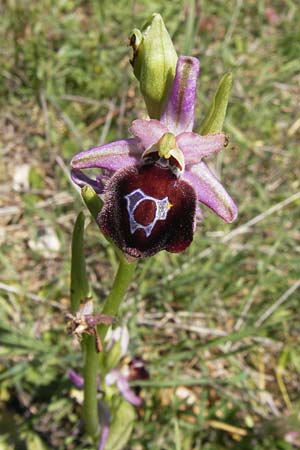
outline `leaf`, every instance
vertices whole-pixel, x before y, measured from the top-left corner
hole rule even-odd
[[[46,446],[39,436],[35,433],[28,433],[28,434],[26,437],[26,444],[27,450],[47,450],[47,448]]]
[[[200,130],[200,134],[203,135],[211,134],[221,132],[226,113],[229,98],[232,82],[232,73],[228,72],[229,73],[224,74],[220,81],[216,92],[213,100],[210,106],[207,114],[201,126]]]
[[[86,272],[86,268],[84,254],[84,216],[82,212],[80,212],[76,220],[74,227],[72,239],[72,246],[71,269],[71,284],[70,288],[71,308],[71,312],[74,313],[76,312],[82,300],[89,296],[89,286]]]
[[[132,405],[123,399],[119,399],[121,400],[116,404],[114,406],[111,412],[112,421],[111,422],[110,429],[107,441],[106,440],[105,450],[119,450],[123,449],[130,437],[132,430],[134,422],[136,416],[135,411]]]
[[[174,418],[174,425],[175,449],[178,450],[182,450],[181,443],[181,435],[179,427],[178,420],[177,418]]]

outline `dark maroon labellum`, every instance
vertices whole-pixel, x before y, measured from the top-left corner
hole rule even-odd
[[[168,168],[154,164],[152,165],[144,165],[140,167],[132,166],[119,171],[112,177],[107,186],[104,206],[98,217],[98,223],[103,232],[112,238],[116,245],[122,249],[124,253],[136,258],[152,255],[163,249],[172,252],[180,252],[189,246],[193,239],[194,223],[196,204],[196,196],[193,187],[186,182],[181,180]]]

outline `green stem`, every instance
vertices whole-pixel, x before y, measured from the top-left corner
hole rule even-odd
[[[94,337],[87,336],[86,341],[86,349],[84,369],[84,398],[83,415],[87,434],[93,438],[97,437],[99,430],[99,421],[97,405],[97,374],[99,367],[99,356],[96,351],[95,346],[95,341]],[[122,258],[110,293],[105,302],[102,313],[114,316],[117,314],[120,304],[126,293],[135,269],[136,263],[129,263]],[[108,329],[107,325],[102,324],[98,326],[98,330],[100,338],[103,342]]]
[[[98,436],[100,429],[98,413],[97,396],[97,381],[98,359],[98,355],[95,348],[95,339],[91,336],[87,336],[85,339],[85,354],[84,369],[83,373],[84,377],[84,396],[83,415],[85,426],[86,432],[90,437],[95,438]]]
[[[83,412],[86,430],[87,434],[96,439],[99,432],[99,421],[97,405],[97,374],[99,367],[99,356],[96,351],[94,337],[87,336],[86,341],[86,349],[84,369],[84,403]],[[116,316],[121,302],[125,295],[135,270],[136,263],[128,263],[125,259],[121,251],[111,242],[119,257],[119,266],[111,291],[104,304],[102,313],[107,315]],[[82,197],[91,214],[96,221],[103,204],[100,198],[90,186],[86,185],[81,191]],[[97,327],[100,339],[103,341],[109,327],[106,325],[102,324]]]
[[[102,312],[104,314],[115,316],[118,312],[119,306],[127,291],[128,287],[130,283],[136,267],[136,263],[128,263],[123,257],[120,261],[119,266],[111,291],[106,300]],[[99,335],[101,340],[104,340],[106,334],[109,326],[102,324],[98,326]]]

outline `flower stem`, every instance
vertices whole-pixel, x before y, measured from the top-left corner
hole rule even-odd
[[[87,434],[95,439],[99,433],[99,420],[97,404],[97,375],[99,367],[99,356],[96,351],[95,344],[95,339],[91,336],[87,336],[85,341],[86,345],[86,350],[84,368],[84,398],[83,415]],[[117,314],[121,302],[125,295],[135,270],[136,263],[128,263],[123,257],[120,261],[119,266],[111,291],[106,300],[103,308],[102,313],[114,316]],[[107,325],[102,324],[98,326],[98,332],[101,340],[103,341],[108,329]]]
[[[97,373],[99,364],[98,357],[95,347],[95,339],[91,336],[86,336],[85,341],[85,354],[84,369],[83,373],[84,377],[84,396],[83,415],[86,433],[91,437],[95,439],[98,436],[100,429],[98,413],[97,396]]]
[[[127,292],[128,287],[130,283],[136,267],[136,262],[132,263],[128,263],[123,256],[120,260],[119,266],[111,291],[106,300],[103,308],[102,313],[105,314],[115,316],[117,313],[122,300]],[[106,334],[109,326],[104,324],[100,324],[98,328],[99,335],[101,340],[104,340]]]
[[[86,336],[86,350],[84,368],[84,398],[83,415],[87,434],[96,440],[100,428],[97,401],[97,393],[98,389],[97,382],[97,374],[99,367],[99,356],[96,351],[94,336]],[[113,316],[117,315],[120,304],[126,293],[136,267],[136,263],[128,263],[125,259],[121,251],[111,243],[118,255],[120,261],[117,273],[110,293],[105,301],[102,313]],[[86,205],[94,219],[96,221],[103,204],[100,198],[90,186],[86,185],[81,190],[82,197]],[[102,324],[97,327],[100,339],[103,341],[108,329],[108,325]]]

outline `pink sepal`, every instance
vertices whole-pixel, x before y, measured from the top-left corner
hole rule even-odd
[[[196,194],[198,200],[210,208],[220,217],[225,221],[231,223],[236,219],[238,212],[235,204],[230,196],[220,182],[203,161],[200,163],[192,166],[184,172],[183,179],[191,184],[195,190]]]

